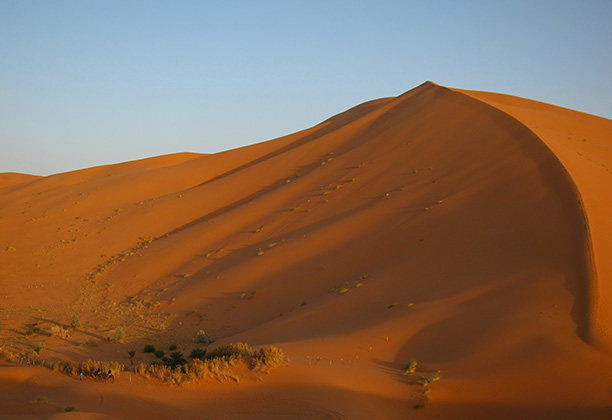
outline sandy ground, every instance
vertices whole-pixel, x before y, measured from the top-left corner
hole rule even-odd
[[[608,216],[612,186],[612,121],[524,99],[497,94],[454,90],[428,82],[398,97],[367,102],[304,131],[270,141],[214,155],[178,154],[42,177],[0,173],[0,344],[2,351],[21,355],[17,362],[0,364],[0,419],[406,419],[612,419],[612,335],[610,325],[612,225]],[[256,348],[273,344],[287,352],[288,362],[266,373],[238,365],[237,380],[209,379],[180,386],[164,384],[132,372],[128,350],[136,350],[135,365],[153,360],[142,348],[148,343],[167,350],[172,343],[186,355],[198,345],[194,340],[201,329],[217,340],[209,348],[242,341]],[[97,360],[121,362],[129,368],[112,383],[76,378],[24,362],[38,348],[40,362]],[[81,324],[65,338],[52,333],[56,325],[67,327],[76,314]],[[430,378],[438,372],[441,379],[426,386],[413,384],[419,377]],[[112,340],[120,325],[128,334],[121,344]],[[402,374],[411,359],[419,362],[414,374]]]

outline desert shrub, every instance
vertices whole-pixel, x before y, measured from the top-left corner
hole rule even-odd
[[[32,404],[52,404],[53,402],[48,397],[44,396],[38,396],[33,400],[29,402]]]
[[[415,371],[417,367],[417,361],[413,359],[406,365],[406,366],[404,370],[403,371],[403,375],[407,375],[407,374],[415,372]]]
[[[252,350],[249,345],[244,343],[239,342],[237,343],[231,344],[213,349],[206,357],[207,359],[220,358],[224,358],[229,359],[246,357],[252,355]]]
[[[115,332],[115,334],[114,338],[116,342],[120,342],[125,339],[126,335],[126,333],[123,327],[122,326],[118,326]]]
[[[135,350],[129,350],[127,352],[129,356],[132,367],[134,363],[133,360],[135,356],[136,352]]]
[[[71,318],[70,323],[70,328],[75,329],[79,327],[80,325],[80,319],[78,315],[75,315]]]
[[[69,331],[61,326],[56,324],[51,327],[51,334],[54,336],[64,338],[68,338],[69,336]]]
[[[176,344],[172,344],[169,346],[169,350],[172,351],[176,350],[177,349],[177,345]]]
[[[414,384],[414,385],[427,386],[436,381],[440,379],[440,372],[438,371],[434,373],[429,377],[421,377],[416,380]]]
[[[46,344],[43,342],[41,342],[37,344],[33,349],[36,354],[39,355],[41,350],[46,348]]]
[[[437,371],[428,378],[428,382],[431,383],[436,382],[434,381],[440,380],[440,371]]]
[[[147,378],[149,378],[148,367],[146,364],[142,363],[141,363],[135,368],[135,372],[140,374],[146,377]]]
[[[125,370],[125,366],[114,361],[106,362],[87,360],[80,364],[80,371],[82,371],[84,375],[89,376],[94,376],[98,372],[106,372],[111,371],[112,374],[116,374]]]
[[[187,363],[187,362],[183,357],[182,353],[178,351],[176,351],[171,353],[169,358],[164,358],[163,361],[165,365],[174,368],[180,365]]]
[[[155,353],[156,350],[154,345],[152,344],[146,344],[143,349],[144,353]]]
[[[154,353],[154,354],[156,357],[161,359],[162,358],[165,356],[165,352],[164,351],[160,349],[161,350],[156,350]]]
[[[268,368],[275,367],[281,364],[286,360],[286,356],[284,351],[274,346],[267,346],[269,347],[262,348],[252,356],[252,361],[253,364],[256,369],[267,367]]]
[[[197,334],[196,339],[197,342],[206,344],[210,344],[215,341],[214,340],[208,336],[208,335],[205,331],[201,330],[199,330]]]
[[[191,376],[193,376],[198,379],[204,379],[208,371],[208,367],[206,363],[201,359],[194,359],[190,365],[189,366],[189,372]]]
[[[190,356],[193,360],[188,364],[180,351],[171,352],[170,357],[166,357],[161,361],[154,360],[148,364],[139,364],[134,371],[148,378],[152,377],[167,383],[181,385],[191,381],[204,379],[209,375],[221,380],[230,379],[239,383],[239,379],[230,368],[240,361],[251,358],[255,359],[258,367],[272,367],[281,363],[286,359],[283,351],[274,347],[265,348],[254,354],[250,346],[243,343],[235,343],[215,349],[208,354],[205,349],[194,349]]]
[[[196,348],[192,350],[190,354],[190,358],[195,359],[204,359],[205,356],[207,351],[205,350],[207,349]]]
[[[3,347],[0,347],[0,358],[4,358],[7,362],[12,363],[16,363],[20,360],[20,355],[4,349]]]

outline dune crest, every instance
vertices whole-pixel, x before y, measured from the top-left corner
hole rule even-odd
[[[178,418],[198,418],[204,406],[211,418],[404,418],[408,416],[475,419],[608,418],[611,413],[612,359],[603,350],[609,321],[605,308],[609,293],[605,285],[608,228],[604,214],[610,203],[599,198],[607,183],[593,187],[589,172],[564,156],[588,156],[587,170],[608,169],[609,121],[603,119],[594,130],[591,117],[522,99],[451,89],[427,82],[399,96],[366,102],[303,131],[270,141],[212,155],[179,154],[20,181],[0,188],[0,288],[3,312],[0,349],[30,356],[36,347],[41,360],[114,360],[130,366],[129,350],[135,350],[135,363],[156,360],[141,349],[149,342],[168,353],[172,343],[186,355],[197,346],[196,335],[201,329],[216,340],[209,348],[242,341],[258,348],[273,344],[287,352],[290,361],[266,375],[242,365],[238,379],[229,384],[210,379],[178,388],[163,386],[127,371],[112,385],[83,381],[43,369],[19,371],[0,366],[0,388],[12,390],[0,399],[0,410],[15,418],[24,413],[49,418],[79,395],[78,411],[120,418],[149,418],[153,411]],[[585,121],[590,132],[584,151],[567,138],[557,147],[550,141],[570,123],[573,133],[582,133]],[[46,392],[56,405],[22,407],[13,401],[33,399],[32,392]],[[53,325],[68,326],[77,314],[80,325],[64,338],[51,333]],[[112,341],[120,325],[127,335],[121,344]]]

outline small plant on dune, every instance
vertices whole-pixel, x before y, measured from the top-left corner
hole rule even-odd
[[[122,342],[126,337],[126,333],[123,327],[121,325],[117,327],[114,337],[116,343],[117,342]]]
[[[146,344],[143,349],[144,353],[155,353],[156,349],[154,345],[152,344]]]
[[[199,330],[196,337],[196,341],[199,343],[210,344],[215,341],[214,340],[208,336],[208,334],[203,330]]]
[[[418,365],[416,360],[412,359],[406,366],[404,370],[403,371],[403,375],[408,375],[409,373],[413,373],[416,371],[417,365]]]
[[[34,352],[38,355],[40,355],[40,351],[47,348],[45,343],[44,342],[40,342],[33,348]]]
[[[79,327],[80,325],[80,319],[78,315],[75,315],[71,318],[70,323],[70,328],[75,329]]]
[[[437,371],[428,378],[428,383],[430,384],[436,381],[440,380],[440,371]]]
[[[44,396],[38,396],[33,400],[29,402],[32,404],[52,404],[53,402],[48,397]]]
[[[431,384],[436,381],[440,380],[440,372],[438,371],[429,376],[430,377],[421,377],[417,379],[413,385],[426,386],[430,385]]]
[[[173,344],[170,345],[169,348],[170,351],[173,351],[177,349],[177,345],[173,343]]]
[[[134,350],[130,350],[126,353],[128,353],[132,367],[134,363],[133,362],[133,358],[135,357],[136,351]]]
[[[61,326],[56,324],[51,327],[51,335],[58,337],[64,338],[68,338],[69,336],[69,330],[66,329]]]
[[[252,360],[253,365],[256,369],[269,368],[275,367],[281,364],[286,360],[286,356],[283,350],[273,346],[269,346],[261,349],[253,355]]]
[[[192,350],[190,354],[190,358],[195,359],[199,359],[201,360],[205,358],[207,350],[206,349],[196,348]]]
[[[187,362],[183,357],[182,353],[178,351],[176,351],[171,353],[170,358],[164,358],[163,360],[164,364],[172,368],[174,368],[180,365],[187,363]]]
[[[161,350],[156,350],[154,353],[154,354],[156,357],[161,359],[162,358],[165,356],[165,352],[164,351],[160,349]]]
[[[218,358],[231,359],[238,359],[244,357],[250,356],[252,354],[252,350],[249,345],[244,343],[240,342],[222,346],[212,350],[206,357],[208,359]]]

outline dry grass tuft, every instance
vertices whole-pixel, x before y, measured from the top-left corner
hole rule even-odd
[[[286,361],[286,356],[283,350],[278,348],[274,346],[267,346],[269,347],[262,348],[257,352],[253,355],[252,360],[253,365],[255,369],[270,368],[276,367],[280,365]]]

